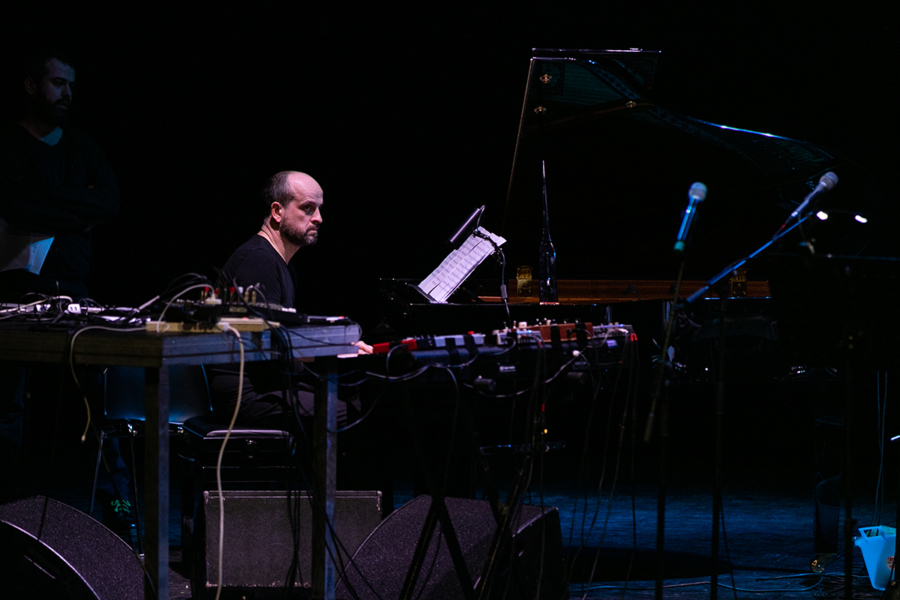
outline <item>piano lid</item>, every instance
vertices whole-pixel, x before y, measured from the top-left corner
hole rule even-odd
[[[826,172],[835,171],[841,184],[820,199],[821,206],[865,211],[869,184],[862,169],[830,150],[812,143],[710,123],[662,108],[649,98],[660,53],[641,50],[534,50],[528,75],[501,233],[508,241],[505,250],[512,274],[518,266],[531,265],[537,274],[542,217],[541,160],[545,161],[551,235],[556,249],[559,279],[674,279],[677,269],[672,249],[692,182],[702,181],[710,190],[694,224],[685,277],[705,280],[766,242]],[[809,222],[822,249],[847,254],[859,253],[871,233],[851,218],[835,218],[825,224]],[[750,264],[749,279],[759,279],[761,265]],[[796,235],[785,242],[797,243]]]

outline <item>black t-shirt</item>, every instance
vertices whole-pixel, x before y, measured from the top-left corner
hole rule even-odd
[[[257,234],[235,250],[222,269],[222,276],[216,286],[224,289],[233,285],[245,288],[254,285],[258,286],[257,303],[265,302],[288,308],[295,308],[296,271],[293,265],[288,265],[267,239]],[[274,410],[270,404],[282,402],[273,398],[261,398],[269,394],[278,396],[292,384],[296,389],[296,382],[290,383],[284,372],[285,365],[270,361],[250,362],[245,364],[241,415],[248,420]],[[238,380],[236,376],[239,369],[239,364],[209,365],[207,369],[214,410],[223,418],[229,417],[237,400]]]
[[[239,247],[231,256],[223,267],[224,286],[236,285],[245,288],[255,284],[262,293],[257,295],[257,302],[265,301],[270,304],[275,304],[288,308],[295,308],[296,271],[292,265],[287,264],[267,239],[259,235],[254,235],[251,239]]]

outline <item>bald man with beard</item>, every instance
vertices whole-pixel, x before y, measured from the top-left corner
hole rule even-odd
[[[266,302],[289,308],[295,308],[296,270],[290,262],[300,248],[314,244],[318,238],[318,229],[322,222],[321,209],[323,202],[322,187],[311,177],[303,173],[287,171],[276,174],[263,191],[262,195],[266,213],[260,231],[235,251],[223,267],[224,278],[229,285],[233,282],[242,287],[257,286]]]
[[[321,186],[308,173],[285,171],[274,175],[262,192],[264,216],[260,230],[233,253],[223,267],[223,287],[234,285],[245,289],[252,286],[258,290],[257,300],[287,308],[295,308],[296,270],[291,261],[301,248],[317,243],[322,218],[323,192]],[[296,381],[289,382],[294,389],[293,400],[284,393],[289,387],[282,369],[270,363],[248,363],[245,367],[242,396],[238,422],[247,425],[295,428],[294,415],[312,416],[314,401],[313,387]],[[239,374],[236,365],[208,366],[214,411],[221,418],[230,419],[237,401]],[[339,401],[338,418],[340,423],[347,419],[347,405]],[[359,353],[371,353],[371,347],[359,341]]]

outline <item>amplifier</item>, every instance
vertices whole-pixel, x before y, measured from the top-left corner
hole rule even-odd
[[[308,588],[311,584],[311,566],[313,513],[308,493],[291,493],[289,506],[287,492],[239,491],[224,491],[224,534],[222,580],[223,595],[279,598],[284,597],[284,589],[293,571],[294,588]],[[340,577],[340,565],[347,565],[356,551],[381,522],[381,491],[336,491],[335,522],[338,553],[335,562]],[[220,511],[218,492],[206,491],[195,524],[191,581],[193,598],[212,598],[215,594],[218,578],[219,528]],[[295,542],[298,560],[294,564]]]

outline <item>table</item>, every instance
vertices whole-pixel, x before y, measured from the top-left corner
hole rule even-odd
[[[90,328],[76,337],[72,356],[76,364],[87,365],[144,367],[145,371],[146,440],[145,469],[146,566],[157,599],[165,600],[169,598],[168,581],[169,546],[168,533],[169,497],[169,367],[179,365],[217,364],[239,362],[240,354],[237,337],[230,333],[159,333],[143,331],[112,331]],[[316,370],[322,377],[316,394],[314,444],[317,459],[314,500],[324,507],[328,522],[333,524],[336,445],[337,355],[357,353],[354,343],[360,339],[361,329],[355,322],[299,326],[280,329],[289,338],[291,351],[295,358],[317,358]],[[69,363],[71,337],[69,331],[41,329],[26,323],[0,323],[0,360],[33,363]],[[334,599],[335,573],[332,557],[336,555],[331,538],[325,534],[327,527],[320,526],[314,533],[313,556],[313,596],[327,600]],[[270,330],[239,334],[245,351],[245,361],[267,360],[284,353]]]

